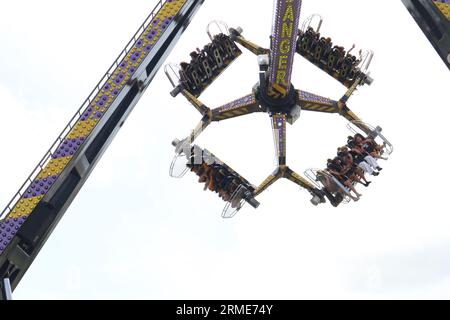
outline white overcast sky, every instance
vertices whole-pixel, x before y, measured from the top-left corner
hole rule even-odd
[[[183,138],[197,123],[200,115],[181,97],[174,99],[169,95],[170,84],[160,72],[41,251],[14,293],[15,299],[133,299],[200,299],[400,298],[450,298],[450,221],[448,195],[449,84],[449,72],[400,1],[322,0],[304,0],[302,19],[318,11],[325,19],[322,32],[348,48],[354,43],[360,48],[375,50],[375,57],[371,69],[375,82],[350,100],[349,106],[368,123],[381,125],[396,149],[391,160],[382,164],[385,169],[368,189],[361,189],[363,196],[360,202],[334,208],[329,205],[311,206],[309,195],[288,181],[280,181],[260,197],[261,206],[257,211],[248,206],[232,220],[223,220],[220,216],[223,204],[214,194],[205,192],[192,175],[176,181],[167,175],[173,152],[170,142],[175,138]],[[0,1],[0,175],[0,204],[5,205],[155,4],[154,0]],[[269,118],[264,113],[212,125],[198,141],[255,184],[259,184],[274,168],[274,152]],[[166,62],[179,62],[188,58],[190,50],[208,43],[205,26],[213,19],[225,20],[231,26],[242,26],[245,37],[268,47],[273,1],[207,0]],[[293,169],[301,173],[309,167],[321,167],[348,136],[345,120],[336,115],[303,113],[295,126],[288,128],[288,162]],[[208,106],[215,107],[248,93],[257,80],[256,57],[246,52],[201,98]],[[293,80],[295,87],[338,99],[346,89],[302,58],[296,57]]]

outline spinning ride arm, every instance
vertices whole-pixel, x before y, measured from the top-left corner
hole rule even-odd
[[[359,84],[359,81],[356,81],[347,91],[343,97],[339,101],[335,101],[330,99],[301,90],[297,90],[297,94],[298,102],[302,109],[302,110],[309,111],[328,113],[337,113],[339,114],[349,121],[355,124],[359,128],[367,134],[371,134],[372,130],[362,122],[360,118],[352,111],[348,107],[346,103],[351,96],[354,92]]]
[[[233,118],[250,114],[256,112],[262,112],[262,110],[257,102],[254,94],[250,94],[215,109],[211,110],[195,97],[186,90],[183,90],[182,93],[187,99],[203,116],[203,117],[197,126],[191,133],[188,138],[182,141],[183,146],[180,144],[178,148],[181,152],[182,147],[183,148],[189,147],[198,137],[213,121],[217,122]]]
[[[324,201],[322,192],[299,174],[295,172],[286,165],[286,128],[287,116],[284,114],[276,114],[272,116],[272,127],[273,129],[275,146],[278,160],[278,166],[274,172],[267,178],[262,183],[254,192],[255,197],[263,192],[279,179],[285,178],[308,190],[313,196],[312,202],[316,204]]]
[[[371,129],[364,124],[361,120],[354,112],[350,110],[346,104],[349,99],[351,96],[355,91],[360,84],[360,81],[362,81],[362,79],[358,79],[347,91],[341,99],[339,100],[338,105],[338,113],[349,121],[353,123],[364,132],[369,135],[372,131]]]
[[[317,95],[301,90],[297,90],[297,96],[299,104],[302,110],[308,111],[312,111],[328,113],[339,113],[339,102]]]
[[[324,196],[323,192],[308,181],[299,174],[295,172],[286,165],[278,166],[275,171],[266,178],[256,189],[253,194],[255,198],[266,190],[273,184],[280,179],[285,178],[295,183],[301,187],[309,191],[312,196],[311,202],[315,205],[325,202]]]
[[[201,5],[204,0],[168,0],[160,1],[82,106],[77,112],[36,168],[1,214],[0,227],[0,279],[9,279],[13,291],[27,270],[92,171],[102,155],[152,80],[165,59]]]
[[[184,97],[188,100],[188,102],[192,104],[202,116],[208,116],[209,112],[210,114],[210,109],[206,106],[187,90],[185,89],[184,88],[181,92]]]
[[[306,189],[311,192],[309,193],[315,194],[316,192],[320,193],[320,191],[312,184],[306,179],[304,178],[299,174],[295,172],[289,168],[288,167],[285,173],[285,177],[289,180],[297,184],[301,187]]]
[[[231,28],[230,31],[230,36],[233,41],[239,44],[251,52],[256,55],[260,55],[269,54],[271,50],[262,47],[246,39],[241,35],[242,31],[240,30],[235,29]]]
[[[283,176],[282,172],[279,167],[257,187],[254,193],[254,195],[255,197],[259,195],[267,189],[273,184],[277,181]]]
[[[211,121],[220,121],[237,117],[250,114],[256,112],[261,112],[263,111],[259,105],[256,98],[255,94],[252,93],[241,98],[235,100],[218,108],[212,110],[212,116]]]
[[[341,115],[360,129],[368,135],[372,134],[372,130],[364,123],[361,120],[358,116],[345,105],[344,106],[341,112]]]

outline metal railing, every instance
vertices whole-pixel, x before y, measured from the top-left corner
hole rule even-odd
[[[124,48],[117,58],[92,91],[62,131],[38,164],[19,189],[18,191],[2,211],[0,215],[0,220],[3,220],[12,210],[15,203],[17,203],[23,195],[51,158],[59,146],[67,135],[72,129],[84,112],[95,98],[105,84],[111,77],[115,70],[133,47],[155,16],[157,12],[161,9],[166,1],[158,0],[158,2],[151,12]]]

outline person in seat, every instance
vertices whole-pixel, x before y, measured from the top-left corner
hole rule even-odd
[[[383,170],[382,169],[377,162],[376,158],[381,159],[379,158],[387,159],[382,157],[378,153],[379,147],[373,139],[369,139],[360,134],[356,134],[353,138],[354,143],[354,150],[365,156],[364,157],[365,161],[373,168],[379,171]]]
[[[365,169],[368,165],[360,155],[350,149],[346,146],[342,146],[344,147],[338,148],[338,156],[342,157],[344,162],[352,164],[352,169],[354,173],[354,178],[355,182],[359,183],[367,187],[372,183],[365,178]]]
[[[356,134],[354,137],[355,142],[363,147],[364,150],[370,154],[373,158],[378,159],[387,160],[387,158],[382,156],[383,151],[386,146],[386,142],[381,145],[377,144],[375,140],[371,138],[367,137],[364,137],[364,136],[360,134]]]
[[[348,137],[350,138],[347,143],[347,147],[349,148],[349,151],[358,165],[364,172],[372,176],[378,176],[379,174],[366,160],[367,155],[362,149],[358,147],[356,143],[353,139],[353,137]]]
[[[346,171],[345,175],[351,180],[353,184],[358,183],[368,187],[370,183],[366,180],[363,174],[364,172],[355,162],[353,157],[346,146],[338,148],[337,156],[341,159],[341,163],[343,164]],[[361,178],[363,175],[364,179]]]
[[[350,173],[347,167],[344,165],[339,157],[337,157],[332,160],[330,158],[327,163],[327,171],[331,174],[342,184],[351,190],[348,194],[353,201],[358,201],[362,195],[357,192],[353,185],[353,181],[349,175]],[[352,190],[356,196],[353,196],[351,193]]]

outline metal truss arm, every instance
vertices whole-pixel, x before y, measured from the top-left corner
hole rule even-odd
[[[195,107],[198,112],[204,116],[210,113],[210,109],[206,106],[187,90],[185,89],[181,91],[182,94],[188,101],[190,103]]]
[[[212,122],[205,117],[198,123],[198,124],[191,133],[185,141],[185,145],[191,145],[200,135],[209,125]]]
[[[306,179],[304,178],[299,174],[295,172],[289,168],[287,168],[285,172],[284,177],[300,186],[301,187],[306,189],[311,192],[318,189]]]
[[[346,119],[351,122],[356,126],[359,128],[368,135],[372,133],[372,130],[366,125],[362,121],[358,116],[345,105],[344,105],[343,109],[340,114]]]
[[[249,114],[256,112],[260,112],[264,111],[260,108],[255,95],[253,93],[233,101],[218,108],[211,110],[211,121],[220,121],[237,117]]]
[[[361,85],[363,79],[362,78],[358,78],[348,89],[344,95],[339,101],[340,103],[344,103],[345,104],[357,89],[359,85]]]
[[[346,103],[351,96],[357,88],[359,82],[357,81],[350,87],[342,98],[338,101],[336,101],[313,94],[305,91],[297,90],[298,100],[302,110],[329,113],[338,113],[349,121],[352,122],[367,134],[371,133],[371,129],[365,125],[357,115],[347,107]]]
[[[231,39],[235,42],[239,44],[254,54],[257,55],[269,54],[270,50],[266,48],[264,48],[246,39],[240,34],[240,32],[234,29],[230,29],[231,37]]]
[[[318,204],[326,202],[325,197],[325,193],[321,190],[317,188],[307,180],[304,178],[299,174],[295,172],[288,167],[285,168],[283,177],[295,183],[301,187],[309,191],[309,192],[313,197],[310,202],[314,205],[318,205]]]
[[[300,106],[302,110],[329,113],[339,113],[339,102],[317,95],[310,93],[305,91],[297,90],[298,101]]]
[[[321,199],[320,202],[324,202],[322,192],[318,189],[312,184],[300,175],[292,170],[288,167],[284,165],[281,165],[268,177],[262,182],[260,186],[258,186],[253,195],[255,197],[259,195],[266,190],[273,184],[281,178],[285,178],[295,183],[301,187],[309,191],[313,196],[317,196]]]
[[[353,84],[346,92],[342,98],[338,101],[327,98],[301,90],[297,90],[297,94],[298,102],[302,109],[306,111],[312,111],[328,113],[339,113],[343,115],[347,109],[346,104],[355,91],[356,91],[362,80],[363,79],[357,79]]]
[[[267,189],[273,184],[281,178],[283,177],[283,175],[282,171],[279,166],[275,171],[260,184],[255,191],[253,195],[255,197],[259,195]]]

